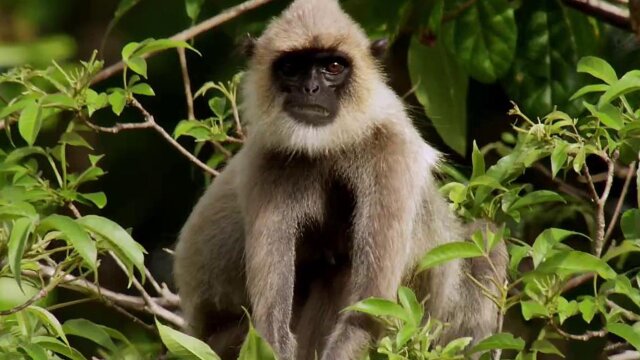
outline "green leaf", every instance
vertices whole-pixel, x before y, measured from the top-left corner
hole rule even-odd
[[[161,324],[156,319],[156,324],[162,341],[169,351],[173,355],[180,359],[191,360],[218,360],[220,359],[207,344],[202,341]]]
[[[572,101],[581,97],[582,97],[587,94],[595,92],[604,92],[608,90],[610,86],[603,84],[590,84],[592,85],[587,85],[581,88],[577,91],[571,96],[570,101]]]
[[[12,114],[18,111],[22,110],[26,107],[36,102],[31,98],[23,98],[19,100],[11,103],[7,106],[1,109],[0,112],[0,119],[3,119]]]
[[[622,114],[619,110],[612,105],[608,103],[603,104],[598,110],[592,105],[583,101],[583,104],[589,111],[593,116],[597,118],[605,125],[613,129],[618,130],[622,129],[624,125]]]
[[[32,219],[28,218],[20,218],[15,220],[10,234],[8,245],[8,259],[10,268],[18,285],[21,287],[21,262],[29,235],[32,229],[33,225]]]
[[[44,348],[41,346],[37,344],[27,344],[19,346],[26,352],[30,359],[35,360],[48,360],[48,357],[46,352]]]
[[[456,59],[473,78],[481,82],[491,83],[502,77],[510,68],[516,51],[517,30],[513,8],[506,0],[482,0],[474,2],[452,21],[447,22],[443,26],[444,39],[451,52],[456,55]],[[455,1],[458,6],[463,6],[464,0]]]
[[[611,246],[607,251],[602,257],[603,260],[607,262],[616,257],[626,254],[634,252],[640,252],[640,244],[636,241],[626,240],[616,246]]]
[[[625,211],[621,218],[620,224],[625,237],[625,239],[640,239],[640,209],[631,209],[626,211]]]
[[[32,102],[25,107],[22,111],[19,118],[18,127],[20,133],[22,137],[30,146],[33,145],[41,128],[42,124],[41,108],[36,102]]]
[[[139,56],[134,56],[124,61],[130,69],[139,74],[145,78],[147,78],[147,63],[145,59],[143,57]]]
[[[144,276],[144,253],[139,244],[134,241],[127,231],[126,231],[116,223],[106,218],[94,215],[88,215],[76,220],[82,225],[89,230],[105,238],[110,243],[116,247],[140,272],[140,274]]]
[[[194,22],[195,22],[200,14],[201,8],[204,2],[204,0],[185,0],[186,13],[193,23]]]
[[[127,100],[125,94],[121,91],[115,91],[110,94],[109,93],[108,100],[110,105],[111,103],[112,110],[115,114],[119,116],[122,112],[126,104]]]
[[[80,197],[89,201],[92,203],[100,209],[102,209],[106,206],[107,202],[107,198],[104,192],[97,192],[93,193],[85,193],[79,194]]]
[[[552,354],[557,355],[563,358],[565,357],[559,349],[549,341],[545,339],[538,339],[532,344],[531,349],[533,351],[542,353],[547,354]]]
[[[467,108],[466,104],[468,84],[468,77],[461,68],[456,65],[455,61],[447,52],[441,41],[436,42],[435,46],[431,47],[423,45],[419,42],[418,38],[414,36],[409,49],[408,62],[409,71],[412,83],[415,84],[415,95],[424,108],[427,115],[432,122],[434,127],[445,143],[462,156],[466,153],[467,126]]]
[[[219,97],[215,97],[210,99],[208,103],[210,108],[217,117],[221,119],[225,117],[226,99],[224,98]]]
[[[31,342],[37,344],[58,354],[60,354],[72,360],[87,360],[81,353],[58,340],[54,338],[47,336],[36,336],[31,339]]]
[[[585,298],[579,302],[578,307],[583,319],[586,323],[590,323],[594,317],[597,311],[597,305],[593,297],[590,296]]]
[[[116,352],[119,350],[107,332],[99,326],[89,320],[83,319],[72,319],[65,322],[62,328],[67,335],[73,335],[87,339],[107,349],[112,352]]]
[[[608,84],[612,84],[618,80],[617,74],[613,68],[604,60],[600,58],[592,56],[587,56],[580,59],[577,65],[577,71],[583,73],[587,73],[603,81]]]
[[[414,292],[410,288],[402,286],[398,291],[398,297],[400,304],[404,307],[407,312],[411,314],[411,319],[414,325],[418,326],[422,321],[424,314],[424,310],[423,306],[419,303]]]
[[[600,259],[588,253],[577,251],[560,251],[543,262],[537,267],[536,271],[549,274],[556,274],[562,277],[577,273],[584,273],[595,272],[605,279],[611,279],[616,277],[616,272],[606,263]]]
[[[557,174],[564,166],[568,157],[568,150],[569,144],[563,141],[561,141],[556,143],[556,145],[552,153],[551,158],[552,175],[554,179]]]
[[[145,83],[138,83],[131,87],[130,90],[133,94],[136,94],[150,96],[155,96],[155,94],[153,90],[149,84]]]
[[[472,180],[476,178],[485,174],[486,169],[485,164],[484,157],[474,140],[473,144],[472,161]]]
[[[471,348],[471,353],[473,353],[497,349],[509,350],[513,350],[520,351],[524,349],[525,341],[520,338],[514,338],[513,334],[507,333],[499,333],[491,336],[479,342]]]
[[[536,301],[530,300],[522,301],[520,304],[523,317],[527,321],[535,317],[548,317],[549,315],[547,308],[542,304]]]
[[[83,227],[67,216],[53,214],[43,220],[38,228],[44,232],[54,229],[62,232],[67,243],[73,247],[83,259],[85,263],[95,272],[97,269],[97,249],[95,244],[86,232]]]
[[[472,337],[462,337],[464,338],[459,338],[452,341],[447,344],[442,351],[442,355],[446,358],[449,356],[453,356],[457,355],[461,352],[470,344],[473,339]]]
[[[31,314],[35,316],[48,328],[58,337],[62,339],[67,346],[69,346],[69,343],[66,337],[61,324],[55,316],[45,309],[34,305],[30,305],[26,310]]]
[[[148,39],[143,42],[143,46],[136,50],[135,53],[138,57],[139,56],[173,48],[185,48],[195,52],[200,55],[200,52],[199,52],[185,41],[166,39]]]
[[[629,325],[620,323],[612,323],[606,325],[606,329],[610,332],[622,338],[630,344],[637,350],[640,351],[640,333],[633,327]]]
[[[65,94],[61,93],[56,93],[54,94],[50,94],[43,97],[40,101],[41,106],[52,106],[61,108],[66,109],[76,109],[76,104],[75,100],[71,97]]]
[[[543,190],[538,191],[534,191],[522,197],[517,200],[509,207],[509,211],[514,211],[519,210],[523,208],[545,203],[555,202],[559,202],[566,203],[563,197],[553,191]]]
[[[602,95],[598,103],[598,107],[601,107],[605,104],[609,103],[614,100],[628,93],[640,90],[640,70],[634,70],[629,72],[622,76],[619,80],[612,84],[608,90]]]
[[[421,260],[419,263],[417,271],[420,272],[444,263],[457,259],[470,258],[483,256],[483,251],[475,244],[471,242],[453,242],[438,246],[429,251]]]
[[[401,305],[389,300],[378,298],[368,298],[347,307],[342,311],[354,311],[371,315],[377,317],[386,316],[412,323],[410,312],[409,314],[410,309],[404,309]]]
[[[76,132],[66,132],[60,137],[60,142],[66,144],[73,146],[82,147],[87,148],[93,150],[93,147],[80,135]]]
[[[470,187],[485,186],[491,189],[497,189],[506,190],[506,189],[499,181],[499,180],[494,177],[490,175],[481,175],[470,181],[469,185]]]
[[[91,89],[87,89],[85,93],[85,100],[89,116],[92,116],[94,112],[107,106],[108,102],[108,97],[106,93],[101,93],[99,94],[95,91]]]
[[[560,324],[563,324],[567,318],[571,317],[579,313],[579,309],[578,304],[575,300],[570,301],[559,295],[556,299],[557,315],[558,315]]]
[[[12,277],[0,277],[0,311],[5,311],[23,304],[34,296],[36,296],[40,289],[29,281],[22,282],[22,286],[20,288]]]
[[[238,360],[253,360],[257,359],[264,360],[276,360],[276,357],[270,345],[263,339],[260,336],[251,323],[250,324],[249,330],[241,349],[239,355]]]

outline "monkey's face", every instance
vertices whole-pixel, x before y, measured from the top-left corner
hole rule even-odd
[[[314,49],[308,49],[299,51],[287,52],[276,59],[273,64],[272,71],[275,84],[284,97],[283,110],[295,121],[314,127],[318,127],[330,124],[337,116],[340,105],[340,99],[344,94],[349,81],[352,70],[351,63],[347,56],[338,51]]]

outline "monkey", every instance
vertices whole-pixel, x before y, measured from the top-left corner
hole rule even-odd
[[[490,287],[488,264],[481,259],[452,261],[416,276],[415,269],[420,258],[433,247],[466,238],[470,234],[439,192],[435,174],[443,156],[424,141],[412,123],[401,100],[388,85],[365,32],[342,9],[337,0],[294,0],[255,41],[241,87],[241,110],[248,134],[244,145],[200,198],[179,234],[175,252],[174,275],[189,333],[206,340],[223,359],[232,359],[238,352],[248,327],[243,308],[249,309],[252,323],[281,360],[308,359],[360,359],[383,330],[378,322],[365,314],[343,311],[347,306],[370,297],[394,299],[401,284],[412,287],[432,317],[450,324],[441,342],[467,335],[479,340],[496,330],[498,316],[496,307],[464,274],[471,273]],[[505,277],[506,256],[502,244],[491,255],[499,276]]]

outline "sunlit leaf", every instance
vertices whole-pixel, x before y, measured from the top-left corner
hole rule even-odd
[[[354,311],[367,314],[378,317],[386,316],[412,323],[411,321],[410,309],[404,309],[401,305],[389,300],[377,298],[368,298],[347,307],[344,311]]]
[[[600,58],[592,56],[587,56],[580,59],[577,65],[577,71],[583,73],[587,73],[603,81],[608,84],[612,84],[618,80],[617,74],[613,68],[604,60]]]
[[[507,333],[499,333],[491,336],[479,342],[471,348],[471,353],[497,349],[509,350],[513,350],[520,351],[524,349],[525,341],[520,338],[514,338],[513,334]]]
[[[156,325],[159,331],[160,335],[162,341],[169,351],[172,354],[180,359],[189,360],[218,360],[220,359],[207,344],[198,339],[195,338],[173,329],[160,323],[156,319]]]
[[[411,318],[413,322],[416,326],[421,323],[424,315],[424,310],[423,306],[419,303],[414,292],[410,289],[403,286],[398,291],[398,299],[401,305],[411,314]]]
[[[117,352],[117,348],[108,333],[91,321],[84,319],[72,319],[66,321],[62,327],[62,328],[67,335],[73,335],[87,339],[113,352]]]
[[[15,220],[10,234],[8,245],[8,256],[9,266],[18,285],[21,287],[21,263],[28,237],[32,229],[33,223],[31,218],[20,218]]]
[[[483,251],[475,244],[471,242],[453,242],[435,247],[426,254],[419,263],[417,271],[420,272],[444,263],[457,259],[470,258],[483,256]]]
[[[41,110],[40,106],[36,103],[32,102],[25,107],[22,111],[19,118],[18,127],[20,133],[22,137],[29,145],[33,145],[37,137],[42,125],[42,117]]]
[[[636,350],[640,351],[640,333],[633,327],[629,325],[620,323],[612,323],[606,325],[606,329],[610,332],[622,338],[632,345]]]
[[[579,302],[578,307],[579,310],[582,315],[583,319],[586,323],[590,323],[595,315],[597,311],[597,306],[594,298],[589,296],[590,297],[586,297]]]
[[[30,313],[34,315],[46,326],[53,332],[53,334],[60,338],[64,341],[67,346],[69,346],[69,343],[67,339],[63,330],[62,326],[56,317],[47,310],[43,308],[34,305],[30,305],[26,310]]]
[[[517,200],[509,207],[509,211],[514,211],[519,210],[523,208],[532,206],[544,203],[559,202],[566,203],[563,197],[553,191],[543,190],[538,191],[534,191],[522,197]]]
[[[621,218],[620,224],[623,232],[626,239],[640,239],[640,209],[631,209],[626,211],[625,211]]]
[[[556,274],[563,277],[571,274],[597,272],[603,279],[611,279],[616,277],[616,272],[606,263],[600,259],[588,253],[577,251],[560,251],[541,263],[536,270],[542,273]]]
[[[89,236],[82,226],[81,226],[69,217],[56,214],[53,214],[43,220],[38,228],[44,232],[54,229],[60,231],[65,239],[80,255],[88,266],[95,271],[97,270],[97,249],[95,243]]]
[[[640,70],[634,70],[629,72],[624,75],[617,81],[613,83],[610,87],[601,97],[598,103],[598,107],[602,107],[602,105],[609,103],[619,97],[632,92],[640,90]]]
[[[242,346],[238,360],[252,360],[256,359],[265,360],[276,360],[276,357],[272,348],[258,333],[251,323],[250,325],[248,333]]]

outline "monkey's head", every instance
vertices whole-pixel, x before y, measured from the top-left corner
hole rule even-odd
[[[374,54],[379,47],[377,42],[372,46],[363,30],[342,10],[336,0],[295,0],[265,31],[251,46],[249,66],[243,82],[243,107],[252,137],[260,137],[266,144],[283,149],[311,153],[324,152],[359,140],[378,122],[401,107],[400,102],[386,85]]]

